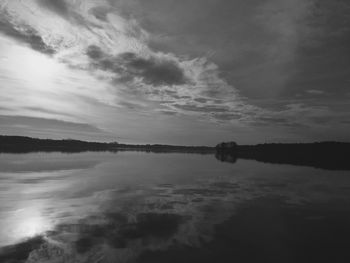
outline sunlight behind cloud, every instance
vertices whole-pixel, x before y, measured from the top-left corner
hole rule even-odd
[[[319,80],[314,75],[319,68],[308,65],[306,69],[295,66],[304,58],[303,48],[297,48],[299,44],[304,45],[321,31],[310,25],[315,18],[309,16],[313,9],[308,0],[298,0],[299,6],[292,8],[287,0],[272,0],[246,4],[219,2],[213,6],[211,1],[194,1],[188,6],[177,2],[171,8],[163,1],[140,1],[46,0],[42,1],[2,0],[0,6],[0,115],[23,116],[90,124],[122,137],[129,137],[135,130],[134,141],[151,141],[150,134],[154,134],[155,142],[161,140],[147,118],[153,115],[161,137],[173,129],[175,118],[182,130],[186,127],[186,136],[180,135],[178,141],[165,135],[163,139],[182,144],[185,136],[187,142],[193,143],[189,133],[201,144],[205,141],[214,144],[220,136],[218,125],[228,139],[232,137],[232,130],[242,140],[284,133],[283,138],[308,137],[308,132],[302,130],[310,125],[317,131],[331,127],[330,123],[347,128],[348,111],[340,113],[335,107],[335,101],[330,104],[320,101],[327,94],[342,92],[340,108],[347,107],[345,81],[336,76],[347,73],[335,68],[334,81],[324,81],[312,86],[307,83]],[[199,128],[205,123],[207,136],[197,136],[197,130],[186,122],[191,119]],[[299,103],[306,108],[304,113],[288,107],[289,100],[291,104]],[[318,106],[326,108],[327,117],[320,120]],[[344,31],[341,25],[334,27],[339,34]],[[275,101],[275,96],[281,96],[284,101]],[[289,74],[295,74],[295,80],[289,79]],[[197,12],[199,2],[203,12]],[[316,88],[319,94],[309,93]],[[328,51],[327,40],[323,47]],[[237,132],[243,128],[248,132]],[[151,128],[153,132],[144,132]]]
[[[52,58],[48,56],[35,51],[29,50],[31,49],[24,47],[14,46],[9,49],[7,56],[8,64],[8,68],[15,76],[31,83],[39,84],[43,84],[53,80],[62,69],[62,66]]]

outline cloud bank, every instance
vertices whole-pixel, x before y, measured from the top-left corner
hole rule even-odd
[[[23,1],[3,1],[0,5],[0,34],[7,40],[15,41],[19,46],[25,46],[46,56],[65,67],[52,77],[47,89],[39,88],[43,83],[32,83],[28,80],[21,86],[27,97],[36,94],[42,98],[38,105],[17,97],[16,92],[11,91],[13,102],[7,101],[2,109],[3,114],[32,116],[33,108],[41,109],[36,117],[50,117],[68,121],[86,122],[94,126],[105,128],[118,133],[118,121],[124,125],[132,120],[142,120],[146,123],[154,116],[163,121],[167,118],[173,118],[186,127],[185,120],[190,119],[205,123],[212,128],[224,129],[228,135],[230,129],[239,133],[245,128],[251,134],[268,134],[268,130],[282,136],[302,137],[309,131],[327,129],[330,123],[338,123],[344,130],[350,109],[335,109],[332,104],[322,103],[321,98],[329,91],[322,87],[309,86],[304,90],[299,89],[298,85],[288,88],[291,83],[307,83],[302,73],[292,68],[305,49],[315,37],[315,26],[310,26],[310,12],[315,11],[316,0],[298,0],[299,5],[292,6],[285,1],[270,0],[253,4],[218,2],[214,7],[210,1],[201,1],[202,14],[195,14],[191,11],[199,7],[198,1],[171,5],[169,1],[146,3],[137,0],[129,1],[85,1],[43,0]],[[11,88],[20,86],[2,67],[0,76]],[[66,98],[66,103],[79,105],[67,110],[61,98]],[[58,109],[52,109],[48,103],[55,101]],[[164,121],[164,130],[170,129],[170,122]],[[90,107],[90,112],[83,111],[81,107]]]

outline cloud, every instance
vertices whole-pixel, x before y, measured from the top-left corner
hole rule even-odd
[[[44,107],[33,106],[25,107],[24,105],[23,109],[35,112],[51,115],[64,116],[70,117],[74,117],[74,115],[64,112],[56,110],[44,108]]]
[[[42,6],[53,12],[54,12],[62,16],[68,16],[69,12],[69,8],[67,4],[64,0],[38,0],[38,3]]]
[[[294,123],[291,124],[289,120],[288,122],[288,119],[282,117],[266,116],[259,116],[259,118],[258,119],[254,121],[253,125],[259,126],[270,125],[278,125],[289,126],[293,126],[296,124]]]
[[[182,105],[178,104],[173,104],[174,107],[180,109],[188,111],[199,112],[211,113],[222,112],[228,112],[229,110],[227,107],[215,105],[207,105],[199,106],[195,104],[186,104]]]
[[[146,58],[142,58],[133,53],[125,53],[121,55],[122,59],[127,66],[132,75],[140,76],[144,78],[145,83],[150,84],[155,86],[168,85],[181,85],[187,83],[186,78],[182,69],[173,61],[161,58],[154,57]]]
[[[54,13],[73,24],[75,24],[82,27],[86,27],[88,29],[91,23],[87,20],[79,13],[75,11],[74,4],[77,4],[77,2],[70,2],[68,3],[64,0],[37,0],[37,4],[53,13]]]
[[[54,27],[59,23],[63,28],[70,27],[55,34],[38,24],[34,23],[38,32],[50,43],[54,43],[58,51],[56,57],[73,68],[91,73],[103,83],[110,86],[108,103],[113,106],[118,106],[132,110],[179,113],[186,115],[200,115],[210,120],[216,119],[214,113],[234,110],[243,103],[237,93],[235,88],[229,85],[221,78],[219,69],[216,65],[205,58],[190,59],[185,57],[180,57],[171,53],[155,52],[148,47],[147,34],[133,19],[121,16],[113,7],[107,8],[99,6],[95,6],[90,2],[85,5],[71,5],[71,12],[78,14],[88,23],[96,22],[96,12],[109,12],[108,20],[90,24],[88,28],[73,24],[54,16],[47,19],[47,27]],[[59,6],[49,7],[54,8],[61,14],[65,14],[66,9],[60,1]],[[52,1],[45,1],[44,5],[49,5]],[[45,9],[37,10],[41,14]],[[20,13],[13,17],[20,17]]]
[[[172,116],[177,114],[177,112],[176,111],[172,111],[164,110],[160,112],[163,114]]]
[[[324,91],[315,89],[309,89],[311,90],[306,90],[307,93],[315,95],[321,95],[325,93]]]
[[[193,100],[200,103],[204,103],[208,102],[208,99],[207,98],[196,98]]]
[[[38,32],[34,29],[28,26],[22,25],[21,26],[15,25],[5,19],[0,19],[0,33],[1,33],[18,41],[19,42],[29,45],[31,48],[42,53],[46,54],[51,55],[55,53],[55,50],[51,47],[45,43],[45,42]]]
[[[349,82],[348,77],[350,73],[350,18],[349,16],[350,4],[348,0],[330,1],[313,0],[304,26],[300,31],[300,40],[297,47],[295,61],[295,65],[293,72],[288,81],[287,86],[282,95],[286,97],[296,97],[302,94],[313,98],[317,91],[320,96],[322,91],[330,99],[344,100],[344,95],[349,91]],[[313,92],[309,91],[316,90]]]
[[[95,17],[95,18],[104,22],[107,22],[107,14],[112,11],[111,10],[110,7],[104,6],[97,6],[90,9],[91,15],[92,13]]]
[[[101,48],[95,45],[91,45],[87,48],[86,52],[87,56],[94,60],[98,60],[97,61],[102,59],[106,56],[105,54],[101,49]]]
[[[139,121],[155,114],[163,121],[167,119],[178,120],[179,127],[189,120],[203,120],[206,126],[215,129],[217,123],[224,123],[231,127],[246,127],[258,125],[272,128],[297,124],[312,126],[322,113],[332,117],[339,112],[312,107],[313,103],[319,105],[325,105],[327,95],[332,93],[328,87],[333,87],[334,93],[345,89],[347,82],[340,78],[341,85],[331,85],[331,78],[320,86],[310,85],[322,77],[327,78],[327,74],[320,74],[313,69],[325,70],[327,61],[336,61],[339,56],[334,56],[333,60],[326,59],[315,67],[313,62],[321,58],[315,53],[309,52],[313,43],[329,58],[342,52],[344,58],[336,69],[340,75],[347,73],[347,47],[341,48],[337,43],[334,53],[324,52],[336,40],[344,44],[347,21],[341,28],[342,19],[330,21],[329,25],[340,25],[331,37],[314,37],[319,26],[314,30],[308,31],[305,21],[314,22],[319,18],[305,20],[312,12],[308,4],[319,0],[297,0],[298,5],[291,4],[286,0],[272,0],[235,3],[224,0],[195,0],[185,4],[166,0],[142,1],[137,0],[127,1],[38,0],[32,1],[4,0],[1,4],[0,33],[43,53],[53,54],[52,59],[70,69],[52,79],[53,84],[45,83],[45,91],[30,86],[30,78],[22,74],[15,76],[24,80],[20,84],[8,76],[1,77],[9,88],[3,88],[2,94],[11,94],[13,102],[3,99],[12,107],[3,114],[43,117],[95,123],[104,128],[117,130],[117,121],[123,123],[118,127],[127,127],[134,117]],[[300,107],[285,107],[287,98],[282,103],[278,96],[290,96],[296,93],[301,95],[288,103],[305,103]],[[325,41],[311,42],[299,49],[308,39]],[[85,96],[93,99],[80,104]],[[326,14],[322,17],[333,19],[333,15]],[[148,121],[143,121],[143,128],[147,129]],[[57,114],[52,105],[60,106]],[[349,108],[344,104],[340,112]],[[19,96],[22,86],[25,93]],[[325,32],[333,32],[331,26]],[[308,66],[305,69],[297,64]],[[167,122],[168,127],[175,124]],[[60,111],[68,113],[64,116]],[[330,69],[330,75],[335,76]]]
[[[83,136],[97,136],[95,135],[105,136],[108,134],[100,129],[90,124],[86,123],[79,123],[64,121],[53,119],[49,119],[33,117],[21,116],[12,116],[0,115],[0,126],[3,132],[5,133],[9,132],[13,135],[17,134],[20,135],[25,135],[30,132],[40,135],[46,135],[50,134],[60,138],[69,137],[76,137],[79,133]]]
[[[218,120],[221,121],[227,121],[240,119],[242,116],[241,114],[227,113],[217,113],[213,114],[213,117]]]
[[[112,56],[105,53],[97,46],[92,45],[87,48],[86,55],[92,60],[91,65],[96,68],[116,73],[118,75],[118,79],[123,80],[131,81],[137,78],[141,78],[144,83],[155,86],[176,85],[182,85],[188,82],[183,70],[178,63],[174,60],[153,55],[148,57],[142,57],[132,52],[127,52]]]

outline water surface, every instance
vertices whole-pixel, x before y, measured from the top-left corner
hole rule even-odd
[[[350,186],[349,171],[331,171],[297,166],[268,164],[239,159],[236,163],[221,162],[212,155],[188,154],[180,153],[104,152],[98,153],[86,152],[73,154],[56,153],[0,154],[0,262],[214,262],[300,262],[349,262],[350,257],[348,253],[350,230]]]

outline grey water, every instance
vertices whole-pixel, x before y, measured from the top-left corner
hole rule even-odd
[[[235,163],[221,162],[211,154],[126,152],[115,153],[101,152],[97,153],[91,152],[69,154],[54,153],[0,154],[0,262],[184,262],[350,262],[348,250],[350,243],[350,171],[332,171],[300,166],[268,164],[249,160],[239,160]]]

